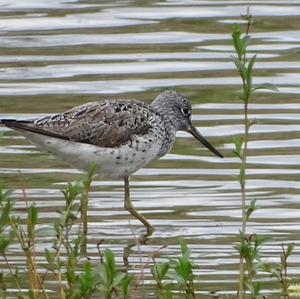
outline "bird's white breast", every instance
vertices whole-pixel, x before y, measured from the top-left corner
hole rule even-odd
[[[58,157],[67,162],[76,168],[87,170],[93,163],[97,166],[96,170],[102,177],[113,178],[122,178],[130,175],[157,157],[160,147],[154,140],[153,132],[150,132],[142,137],[140,136],[133,136],[131,140],[125,144],[119,147],[107,148],[85,143],[76,142],[47,136],[22,130],[22,132],[27,138],[41,149],[41,150],[46,151]]]

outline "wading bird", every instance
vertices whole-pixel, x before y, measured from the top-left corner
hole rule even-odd
[[[188,99],[175,91],[168,90],[161,93],[150,105],[134,100],[110,100],[90,102],[73,108],[65,112],[31,120],[2,119],[0,122],[10,128],[15,129],[40,148],[68,162],[75,167],[81,169],[88,169],[91,164],[95,164],[97,173],[102,177],[124,179],[125,191],[124,206],[131,214],[143,223],[147,230],[147,234],[151,235],[154,229],[144,216],[139,213],[132,205],[130,198],[129,181],[129,176],[147,164],[154,159],[162,157],[169,152],[173,145],[177,131],[185,131],[191,134],[213,153],[222,158],[222,154],[209,143],[192,124],[191,119],[192,107]]]

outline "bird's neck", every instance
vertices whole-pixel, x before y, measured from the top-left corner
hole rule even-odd
[[[164,125],[164,137],[163,137],[161,146],[159,154],[160,157],[163,156],[168,153],[171,149],[175,140],[176,134],[176,129],[175,124],[170,117],[169,112],[162,108],[162,109],[154,107],[153,106],[154,109],[158,114],[160,118]]]

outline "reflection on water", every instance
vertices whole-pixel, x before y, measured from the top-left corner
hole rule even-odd
[[[240,227],[240,199],[238,183],[232,177],[238,173],[238,161],[233,155],[232,138],[242,133],[242,104],[238,101],[239,79],[230,60],[233,50],[230,43],[232,24],[240,21],[239,17],[246,9],[245,1],[175,0],[154,2],[124,1],[63,1],[59,0],[27,1],[9,1],[0,3],[0,117],[32,118],[34,114],[55,113],[86,101],[116,97],[140,99],[149,102],[164,88],[174,88],[190,97],[193,101],[194,113],[193,120],[200,131],[225,154],[224,160],[214,157],[186,133],[179,133],[175,147],[170,154],[139,171],[132,177],[132,196],[134,204],[151,222],[157,229],[146,245],[135,246],[131,229],[138,234],[144,230],[139,223],[130,217],[123,207],[123,181],[95,181],[91,194],[89,214],[90,235],[89,256],[96,259],[98,252],[95,244],[104,238],[103,248],[110,247],[117,255],[117,261],[121,263],[124,250],[129,254],[128,261],[131,271],[136,272],[135,266],[148,259],[149,254],[163,245],[169,244],[161,253],[173,256],[179,253],[178,239],[184,235],[192,249],[194,262],[200,267],[196,271],[197,279],[201,281],[201,293],[208,295],[212,290],[221,293],[233,292],[236,287],[238,257],[233,247]],[[299,224],[300,164],[300,122],[300,105],[298,99],[300,92],[299,53],[300,44],[299,19],[300,10],[299,1],[261,1],[249,1],[255,17],[253,39],[250,51],[258,53],[254,84],[270,82],[278,85],[280,93],[260,92],[250,107],[250,117],[258,121],[251,129],[248,186],[248,199],[256,199],[261,207],[249,225],[249,231],[273,237],[263,249],[264,258],[277,263],[282,242],[298,241]],[[58,218],[56,210],[64,206],[60,189],[66,185],[66,181],[74,180],[81,172],[39,151],[16,132],[0,127],[0,133],[4,133],[0,147],[0,175],[5,184],[15,189],[14,196],[18,199],[22,196],[22,188],[25,184],[28,198],[36,202],[44,226]],[[290,266],[290,275],[299,276],[299,249],[297,247]],[[13,247],[13,253],[8,257],[21,267],[25,261],[18,255],[19,247]],[[17,201],[18,215],[24,218],[25,203]],[[41,254],[46,246],[51,246],[51,240],[45,238],[38,250]],[[276,292],[271,286],[266,292]],[[145,277],[150,277],[148,268]]]

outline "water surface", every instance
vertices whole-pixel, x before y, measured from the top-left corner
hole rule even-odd
[[[24,118],[58,112],[91,100],[113,98],[139,99],[149,103],[162,91],[168,88],[176,89],[190,98],[194,107],[193,119],[199,129],[226,157],[222,160],[213,156],[189,135],[180,132],[172,152],[137,172],[132,178],[131,185],[133,203],[157,229],[146,245],[135,246],[132,230],[137,235],[144,232],[140,224],[123,209],[123,181],[95,180],[90,197],[89,214],[90,240],[89,255],[93,260],[98,258],[96,243],[104,239],[103,248],[108,247],[115,252],[121,265],[123,253],[129,248],[129,266],[131,272],[139,272],[141,254],[143,263],[148,259],[150,253],[164,245],[168,245],[162,252],[162,257],[178,255],[180,238],[184,236],[193,252],[193,259],[198,267],[195,272],[203,296],[208,296],[213,291],[219,294],[234,293],[237,285],[238,256],[233,248],[241,225],[239,184],[232,177],[238,173],[239,162],[233,155],[233,138],[242,134],[243,105],[239,102],[240,81],[230,60],[233,51],[230,41],[231,24],[241,23],[240,16],[250,3],[254,17],[253,36],[250,53],[258,53],[254,83],[270,82],[278,85],[279,93],[259,92],[250,106],[250,117],[259,121],[252,127],[249,145],[248,200],[255,199],[262,208],[254,214],[247,232],[263,234],[272,238],[263,249],[263,257],[270,261],[278,262],[282,243],[298,242],[299,232],[300,157],[299,153],[300,111],[299,97],[300,89],[299,57],[300,39],[299,23],[300,7],[299,1],[226,1],[162,1],[154,2],[126,1],[38,1],[28,0],[24,1],[1,1],[0,9],[0,116]],[[0,177],[5,186],[15,189],[14,195],[17,200],[18,215],[24,217],[25,204],[21,197],[24,186],[28,197],[39,208],[42,226],[54,222],[58,217],[57,210],[64,206],[60,188],[80,174],[78,170],[38,150],[17,133],[2,127],[0,133],[4,134],[0,146]],[[299,249],[297,246],[289,267],[292,277],[299,277]],[[25,265],[19,249],[16,245],[8,258],[21,267]],[[51,239],[44,238],[38,249],[40,257],[45,247],[51,246]],[[266,293],[278,292],[277,285],[270,283],[265,289]]]

